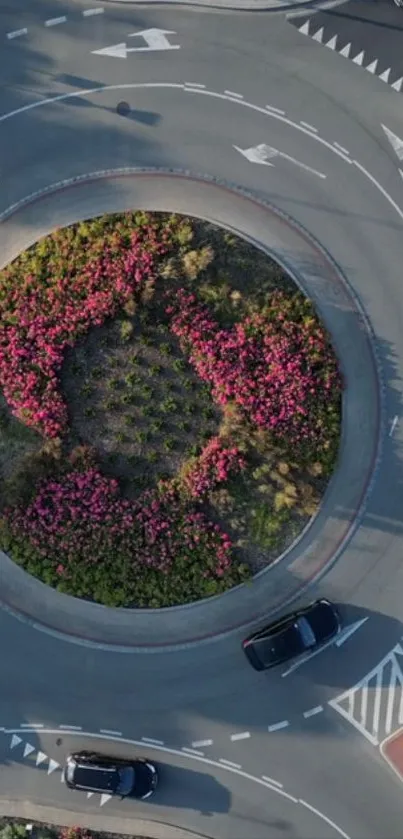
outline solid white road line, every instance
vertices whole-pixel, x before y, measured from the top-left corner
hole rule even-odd
[[[229,90],[224,90],[224,93],[229,96],[239,99],[243,99],[243,95],[237,93]]]
[[[204,753],[195,749],[187,747],[182,747],[181,751],[191,754],[199,756],[204,756]]]
[[[334,146],[346,155],[349,155],[349,151],[344,147],[339,144],[338,142],[334,141]]]
[[[45,27],[51,27],[67,22],[67,17],[65,16],[61,16],[61,17],[49,19],[45,21]]]
[[[159,740],[151,738],[146,737],[142,737],[141,739],[142,741],[153,745],[162,746],[164,743],[164,741]]]
[[[289,726],[289,721],[285,720],[284,720],[280,722],[269,726],[268,729],[269,732],[273,732],[279,730],[280,730]]]
[[[235,734],[231,735],[230,739],[232,740],[230,741],[237,741],[247,739],[251,737],[250,732],[241,732],[243,733]]]
[[[104,13],[104,8],[100,7],[102,8],[94,8],[82,11],[82,16],[87,17],[102,14]]]
[[[324,710],[322,705],[319,705],[303,713],[304,718],[309,718],[316,715],[320,713]]]
[[[270,105],[265,105],[266,109],[270,111],[283,116],[285,115],[285,111]]]
[[[300,121],[300,124],[308,129],[314,133],[318,133],[318,129],[306,122],[302,121]]]
[[[60,727],[58,728],[70,731],[80,731],[82,730],[82,726],[66,725],[62,724],[58,726]]]
[[[322,813],[302,799],[298,799],[299,803],[301,804],[314,813],[320,818],[321,818],[334,829],[345,839],[349,839],[348,835],[334,822]]]

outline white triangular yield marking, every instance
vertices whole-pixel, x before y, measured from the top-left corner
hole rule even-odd
[[[30,743],[26,743],[24,749],[23,756],[26,757],[34,751],[35,751],[35,749]]]
[[[348,58],[350,53],[351,47],[351,43],[349,43],[338,53],[341,55],[347,58]]]
[[[52,759],[49,760],[49,765],[47,774],[49,775],[58,768],[59,768],[60,764],[56,761]]]
[[[100,806],[103,806],[106,802],[112,798],[112,796],[108,794],[103,794],[101,795]]]
[[[309,35],[309,20],[308,20],[299,28],[299,32],[302,34]]]
[[[43,762],[47,759],[47,755],[41,751],[38,751],[37,757],[36,760],[36,766],[40,765]]]
[[[18,737],[17,735],[13,734],[11,739],[10,748],[11,749],[13,749],[22,742],[22,738]]]
[[[337,35],[335,35],[324,45],[327,47],[333,50],[337,49],[336,48],[337,39]]]
[[[378,62],[378,59],[375,60],[365,68],[367,71],[373,74],[375,73]]]
[[[399,160],[403,160],[403,140],[401,139],[393,132],[383,124],[381,124],[384,132],[385,132],[386,136],[397,156]]]
[[[378,78],[383,81],[387,83],[388,83],[389,77],[391,70],[391,68],[389,68],[386,70],[381,74],[380,74]]]
[[[399,79],[390,86],[396,90],[396,91],[400,92],[402,88],[403,82],[403,77],[402,77]]]
[[[87,796],[88,799],[94,795],[94,793],[93,792],[89,792],[88,791]]]
[[[354,64],[355,62],[356,64],[361,66],[363,63],[364,55],[364,51],[361,51],[354,59],[352,59]]]
[[[126,43],[122,42],[114,45],[93,51],[92,50],[92,54],[103,56],[117,57],[122,58],[127,58],[127,54],[128,52],[127,48]]]
[[[322,43],[324,31],[324,27],[321,27],[312,37],[312,39],[320,43]]]

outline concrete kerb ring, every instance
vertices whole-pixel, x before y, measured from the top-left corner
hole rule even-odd
[[[135,207],[193,215],[220,225],[249,240],[280,262],[313,300],[333,339],[340,361],[346,385],[343,408],[344,418],[338,468],[330,482],[319,512],[295,542],[275,564],[255,577],[251,584],[237,587],[223,595],[189,605],[159,610],[110,609],[59,593],[30,576],[4,555],[0,553],[0,605],[12,614],[44,631],[73,642],[122,652],[155,651],[196,643],[237,630],[281,609],[299,596],[333,564],[345,548],[365,509],[380,457],[383,431],[380,373],[369,325],[364,312],[338,267],[313,237],[277,208],[230,184],[192,173],[167,170],[142,170],[133,168],[92,173],[58,183],[32,195],[12,206],[1,215],[0,239],[1,267],[16,257],[18,253],[55,228],[105,212],[116,212]],[[36,206],[41,201],[40,219]]]

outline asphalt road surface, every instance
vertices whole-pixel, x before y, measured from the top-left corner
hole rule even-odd
[[[401,386],[403,365],[402,297],[403,183],[400,158],[382,127],[403,138],[403,100],[398,91],[302,34],[281,15],[214,12],[131,5],[86,3],[22,2],[7,5],[0,18],[0,213],[54,184],[95,173],[134,168],[178,170],[225,181],[271,202],[316,237],[346,275],[372,324],[381,378],[382,425],[380,454],[365,514],[343,557],[320,582],[315,591],[339,601],[349,624],[368,618],[340,648],[331,647],[284,678],[282,671],[258,674],[249,667],[240,650],[241,633],[171,652],[120,654],[76,645],[39,631],[1,611],[0,801],[8,799],[83,813],[132,814],[220,839],[278,837],[353,837],[363,839],[400,837],[403,811],[401,783],[378,751],[382,740],[401,725],[402,674],[400,668],[402,558]],[[88,743],[123,754],[148,752],[161,766],[161,783],[155,799],[146,806],[70,793],[60,779],[65,753]],[[337,6],[345,37],[378,58],[356,19],[373,14],[374,3]],[[395,32],[403,23],[403,12],[382,2],[385,37],[379,59],[390,56],[396,78],[402,68]],[[269,145],[272,164],[252,162],[244,151]],[[150,28],[179,49],[143,50],[150,42]],[[130,104],[128,117],[116,113],[120,101]],[[309,18],[323,26],[322,12]]]

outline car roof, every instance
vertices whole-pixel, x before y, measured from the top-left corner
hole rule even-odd
[[[117,766],[98,766],[95,764],[81,763],[77,763],[74,773],[74,782],[75,786],[84,788],[89,787],[101,791],[115,791],[119,783],[120,778]]]

